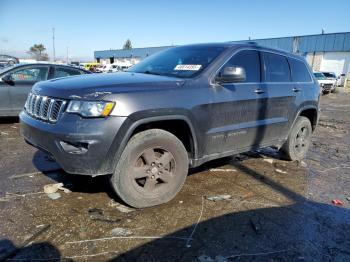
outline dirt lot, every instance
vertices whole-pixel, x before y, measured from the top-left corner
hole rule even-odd
[[[105,177],[91,178],[66,174],[47,156],[24,143],[19,134],[19,124],[7,119],[0,124],[0,260],[5,258],[11,261],[39,260],[66,261],[232,261],[350,261],[350,113],[350,93],[322,96],[322,112],[319,125],[313,137],[313,142],[305,162],[299,163],[280,160],[277,152],[271,149],[231,157],[209,163],[191,172],[183,189],[177,197],[168,204],[140,210],[129,209],[119,204]],[[69,193],[59,191],[61,197],[53,201],[43,191],[43,185],[60,182],[73,192]],[[338,206],[331,203],[338,198],[343,204]],[[209,198],[223,194],[223,200]]]

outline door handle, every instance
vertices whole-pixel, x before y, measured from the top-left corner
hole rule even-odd
[[[260,94],[261,94],[266,92],[262,89],[259,88],[254,90],[255,93]]]
[[[295,92],[300,92],[302,90],[298,88],[293,88],[292,91]]]

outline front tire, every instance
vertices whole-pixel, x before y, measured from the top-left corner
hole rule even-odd
[[[189,162],[187,152],[181,141],[174,135],[166,131],[159,129],[151,129],[138,133],[132,137],[126,146],[116,166],[114,173],[111,178],[111,183],[113,188],[117,194],[124,202],[133,207],[140,208],[158,205],[169,201],[175,197],[182,187],[185,181],[187,175]]]
[[[282,147],[281,151],[286,159],[289,160],[295,161],[295,160],[299,161],[305,158],[308,149],[310,145],[310,141],[312,132],[312,127],[309,119],[299,115],[296,121],[292,128],[287,140]]]

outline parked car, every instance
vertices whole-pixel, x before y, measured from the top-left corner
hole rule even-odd
[[[341,80],[340,78],[342,77],[338,76],[338,78],[334,72],[326,72],[322,71],[322,72],[326,78],[326,79],[331,80],[332,80],[334,85],[334,89],[330,91],[333,92],[338,85],[339,87],[341,83],[340,79]]]
[[[23,108],[29,92],[34,84],[40,81],[68,76],[85,74],[89,74],[90,72],[85,70],[73,67],[61,65],[39,63],[41,64],[24,64],[6,68],[0,71],[0,116],[18,116],[19,113]]]
[[[335,84],[333,80],[327,79],[325,75],[321,72],[314,72],[314,75],[318,82],[321,88],[322,93],[325,94],[330,93],[328,92],[333,92],[335,89]]]
[[[1,55],[0,53],[0,64],[4,66],[12,66],[19,63],[19,60],[15,57],[7,55]]]
[[[216,43],[174,47],[150,56],[125,72],[106,75],[95,74],[79,78],[69,78],[40,82],[34,86],[20,115],[21,132],[28,143],[51,154],[67,173],[95,176],[111,174],[111,185],[121,199],[130,205],[138,208],[156,205],[169,201],[178,193],[185,181],[189,167],[196,167],[210,160],[264,147],[273,146],[280,149],[285,158],[292,160],[300,160],[304,158],[310,143],[310,137],[318,122],[320,88],[305,60],[300,56],[251,44]]]

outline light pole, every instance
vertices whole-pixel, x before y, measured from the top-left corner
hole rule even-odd
[[[55,28],[52,28],[52,33],[53,47],[53,62],[55,62]]]

